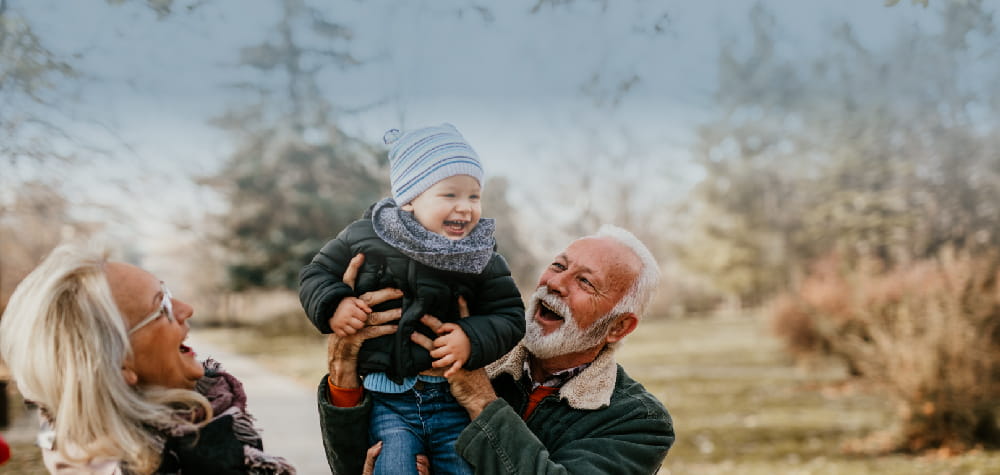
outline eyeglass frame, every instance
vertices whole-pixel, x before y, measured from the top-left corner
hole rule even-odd
[[[170,322],[176,322],[172,306],[172,295],[166,285],[161,280],[160,286],[162,297],[158,308],[152,313],[144,318],[137,324],[127,331],[130,336],[143,327],[151,323],[162,316],[166,316]]]

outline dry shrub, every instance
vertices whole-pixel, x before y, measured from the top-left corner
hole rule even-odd
[[[957,451],[968,450],[979,444],[994,446],[1000,444],[1000,430],[997,426],[996,413],[1000,399],[1000,276],[996,255],[974,256],[943,252],[936,261],[921,262],[881,275],[868,277],[859,281],[865,291],[858,305],[858,321],[866,323],[867,335],[851,335],[838,342],[838,346],[851,354],[865,379],[878,383],[900,404],[900,450],[919,451],[942,447]]]
[[[864,325],[859,322],[851,304],[855,290],[848,281],[842,269],[841,261],[837,255],[830,255],[814,263],[809,274],[803,281],[796,292],[779,295],[769,303],[767,312],[769,316],[772,330],[785,345],[787,350],[801,360],[819,356],[833,356],[843,361],[852,375],[858,375],[859,371],[850,353],[843,352],[837,341],[850,334],[864,334]]]
[[[837,273],[818,265],[819,272],[806,280],[796,295],[786,295],[774,305],[773,321],[791,350],[825,352],[842,358],[863,380],[884,388],[898,404],[900,417],[893,448],[913,452],[942,448],[952,451],[968,450],[978,445],[1000,446],[1000,430],[997,425],[997,409],[1000,405],[1000,269],[996,253],[973,256],[944,250],[935,260],[921,261],[885,272],[869,268]]]
[[[784,343],[787,350],[798,358],[804,358],[818,354],[830,354],[829,346],[816,327],[813,314],[810,313],[802,301],[791,294],[782,294],[769,303],[768,313],[771,317],[772,330],[777,337]]]

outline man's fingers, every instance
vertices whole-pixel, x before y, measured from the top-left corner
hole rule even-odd
[[[344,272],[342,281],[353,289],[355,285],[355,281],[359,270],[364,261],[364,255],[360,253],[352,258]]]
[[[417,471],[419,475],[430,475],[430,465],[429,460],[427,456],[422,454],[417,454],[416,459]]]
[[[370,475],[374,473],[374,469],[375,461],[377,457],[380,453],[382,446],[382,441],[379,441],[374,445],[367,450],[366,455],[365,463],[363,468],[362,475]]]
[[[397,325],[379,325],[377,326],[368,326],[358,331],[358,335],[362,340],[366,340],[393,333],[397,330]]]
[[[390,288],[385,288],[364,293],[359,297],[363,302],[369,306],[374,306],[387,301],[402,298],[404,293],[398,289]]]
[[[458,299],[459,316],[462,318],[468,317],[470,315],[467,302],[463,296],[459,296]]]
[[[430,338],[423,334],[418,332],[415,332],[411,334],[410,340],[431,352],[434,349],[433,342]]]
[[[380,312],[373,312],[366,316],[366,324],[370,326],[376,326],[397,320],[401,318],[401,309],[392,309]]]
[[[425,315],[421,318],[421,322],[437,334],[439,331],[444,324],[437,318],[431,315]]]

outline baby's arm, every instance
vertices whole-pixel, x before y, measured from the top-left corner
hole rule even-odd
[[[334,333],[330,326],[332,317],[343,299],[354,296],[353,286],[342,281],[355,254],[351,249],[351,244],[355,239],[351,230],[357,226],[352,224],[324,246],[300,272],[300,280],[299,297],[306,314],[315,327],[323,334]]]
[[[450,377],[468,361],[471,351],[470,341],[464,330],[456,323],[445,323],[438,331],[439,336],[433,341],[434,349],[429,354],[436,360],[431,364],[435,368],[448,368],[443,376]],[[468,314],[466,309],[464,316]]]

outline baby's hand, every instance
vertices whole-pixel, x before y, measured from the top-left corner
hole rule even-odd
[[[338,305],[333,315],[329,320],[329,325],[335,334],[339,336],[344,337],[352,335],[364,327],[368,315],[371,311],[370,307],[363,301],[355,297],[344,297]]]
[[[459,369],[467,362],[471,352],[471,345],[468,337],[459,325],[454,323],[446,323],[441,326],[438,331],[439,336],[433,341],[434,350],[429,353],[435,360],[431,366],[438,368],[449,367],[444,376],[449,377]]]

